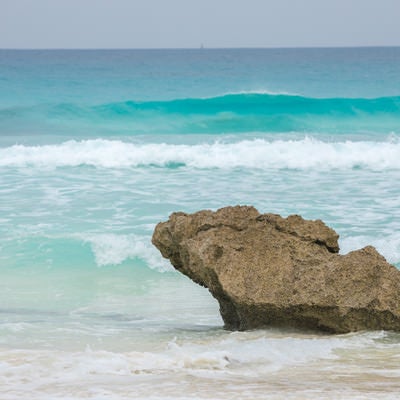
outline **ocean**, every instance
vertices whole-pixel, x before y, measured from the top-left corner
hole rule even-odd
[[[0,400],[120,399],[397,399],[400,388],[400,333],[378,331],[335,335],[279,329],[234,332],[224,331],[217,304],[208,292],[176,272],[151,243],[153,228],[175,211],[193,212],[233,205],[253,205],[262,213],[299,214],[308,219],[321,219],[340,234],[341,254],[371,244],[396,266],[400,268],[400,48],[128,50],[0,50]]]

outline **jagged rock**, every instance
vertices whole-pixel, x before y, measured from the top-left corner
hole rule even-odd
[[[193,214],[173,213],[167,222],[159,223],[155,229],[152,241],[165,258],[169,258],[174,267],[200,285],[207,287],[220,304],[220,310],[226,329],[243,330],[273,326],[282,326],[322,330],[339,333],[361,330],[400,330],[400,271],[390,264],[371,246],[339,256],[338,235],[321,221],[308,221],[296,215],[283,218],[274,214],[260,214],[254,207],[239,206],[223,208],[215,212],[201,211]]]

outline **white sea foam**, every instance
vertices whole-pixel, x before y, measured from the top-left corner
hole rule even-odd
[[[300,94],[292,92],[284,91],[274,91],[266,89],[253,89],[249,90],[242,90],[236,91],[226,92],[221,95],[217,96],[215,96],[203,97],[206,99],[212,99],[212,98],[235,95],[266,95],[277,96],[281,95],[292,96],[301,96]]]
[[[344,342],[340,339],[320,338],[252,338],[250,334],[243,337],[233,334],[231,338],[224,340],[208,340],[203,343],[192,343],[178,344],[174,341],[169,343],[164,351],[158,352],[134,352],[118,353],[107,351],[94,351],[88,346],[85,351],[80,352],[20,351],[12,351],[5,353],[0,371],[4,373],[7,368],[11,371],[17,368],[22,375],[17,374],[12,377],[15,381],[20,380],[29,373],[34,381],[37,373],[45,377],[45,371],[40,371],[48,368],[48,363],[42,363],[44,358],[57,358],[50,363],[59,368],[48,372],[55,378],[61,378],[67,380],[76,378],[75,373],[81,377],[108,374],[112,375],[155,374],[159,373],[185,371],[197,372],[204,371],[224,371],[232,375],[244,373],[255,376],[265,373],[275,371],[290,365],[297,365],[314,360],[329,358],[337,359],[332,353],[333,349],[343,346]],[[32,370],[32,365],[26,365],[22,369],[23,361],[29,361],[38,366]],[[16,362],[19,357],[20,361]]]
[[[161,399],[178,398],[249,399],[280,398],[299,398],[299,391],[311,391],[307,394],[301,393],[300,397],[315,399],[324,398],[368,398],[368,385],[378,385],[383,376],[391,377],[392,381],[386,380],[382,398],[397,398],[392,394],[397,393],[396,379],[400,376],[398,364],[389,360],[398,353],[398,344],[382,341],[378,343],[385,336],[382,332],[341,336],[291,335],[259,331],[255,332],[226,334],[218,337],[211,337],[199,342],[186,339],[180,343],[172,341],[161,351],[128,351],[120,353],[102,350],[93,350],[89,347],[80,352],[41,350],[11,350],[1,349],[0,374],[0,391],[3,400],[18,399],[77,399],[89,398],[96,399],[156,398]],[[372,373],[375,361],[379,363],[380,376],[376,377]],[[329,389],[330,396],[321,398],[321,390]],[[358,396],[342,397],[349,390]],[[358,366],[354,370],[355,360]]]
[[[172,270],[170,263],[161,257],[159,253],[151,243],[150,237],[144,237],[133,234],[126,235],[106,233],[108,234],[91,234],[79,236],[80,239],[90,244],[97,265],[101,266],[112,265],[118,265],[128,259],[141,258],[151,268],[160,271],[167,271]]]
[[[398,264],[396,263],[400,263],[400,232],[395,232],[395,233],[381,237],[362,236],[350,236],[341,238],[340,243],[341,253],[345,254],[351,251],[359,249],[368,245],[372,245],[386,258],[388,262]]]
[[[269,141],[264,139],[244,140],[232,143],[217,142],[210,144],[183,145],[159,143],[137,144],[115,140],[99,140],[69,141],[56,145],[30,146],[17,145],[0,149],[0,167],[63,167],[84,165],[108,168],[147,166],[163,167],[173,165],[182,165],[193,168],[236,168],[315,169],[322,170],[359,168],[380,171],[387,169],[400,169],[400,141],[390,140],[385,142],[359,141],[326,142],[308,137],[300,140],[277,140]]]

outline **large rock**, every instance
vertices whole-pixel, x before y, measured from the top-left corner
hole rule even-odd
[[[308,221],[296,215],[283,218],[274,214],[260,214],[254,207],[239,206],[224,208],[217,211],[201,211],[194,214],[173,213],[167,222],[158,224],[153,235],[153,244],[161,251],[162,255],[170,260],[174,267],[197,283],[208,288],[211,293],[219,302],[221,314],[227,329],[242,330],[273,326],[285,326],[324,330],[339,333],[361,330],[400,330],[400,271],[390,264],[371,246],[339,256],[338,235],[321,221]]]

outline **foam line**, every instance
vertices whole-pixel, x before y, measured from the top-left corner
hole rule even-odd
[[[0,149],[0,167],[74,167],[83,165],[107,168],[118,168],[148,166],[164,167],[177,166],[184,166],[192,168],[218,168],[223,169],[238,168],[285,169],[312,169],[327,170],[336,169],[343,170],[356,168],[380,171],[388,169],[400,170],[400,142],[396,141],[377,142],[361,141],[325,142],[310,138],[298,140],[281,140],[269,141],[262,139],[244,140],[233,143],[222,143],[186,145],[166,144],[161,143],[137,144],[115,140],[105,140],[101,139],[77,141],[69,141],[56,145],[30,146],[16,145]]]

